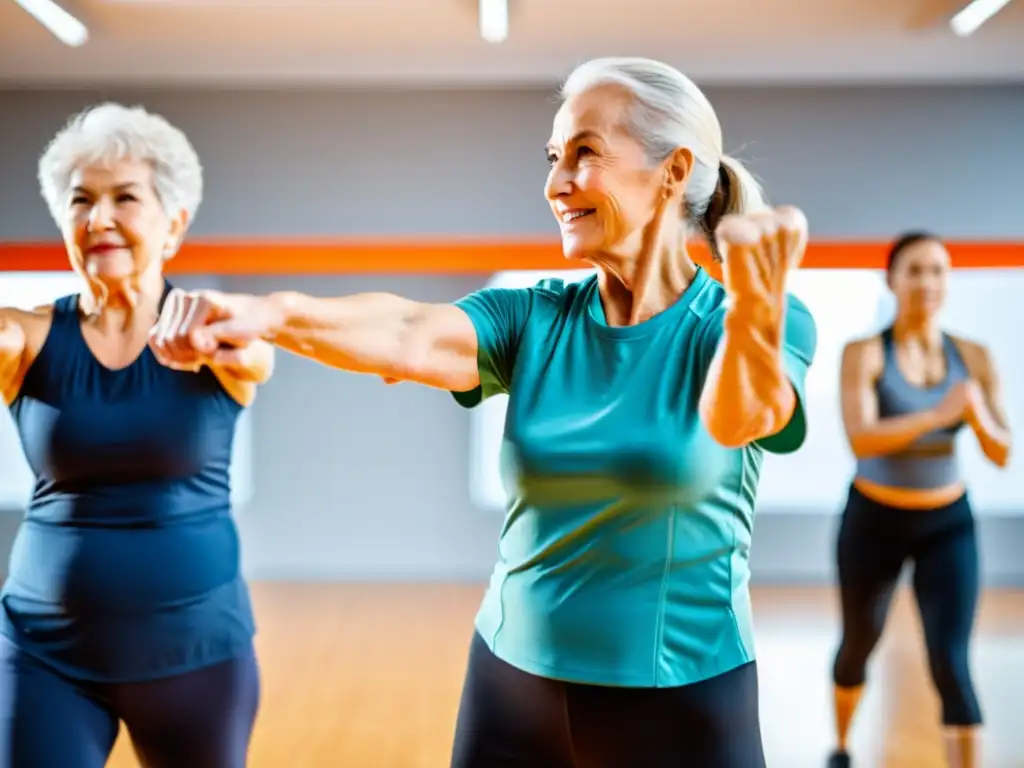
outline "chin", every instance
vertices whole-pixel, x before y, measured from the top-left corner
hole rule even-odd
[[[115,254],[111,255],[91,256],[87,258],[84,265],[86,274],[94,279],[106,282],[122,281],[131,277],[139,272],[139,267],[130,255]]]
[[[941,313],[941,304],[936,304],[921,302],[914,302],[907,305],[908,314],[921,318],[934,319]]]
[[[935,311],[941,308],[943,303],[943,297],[934,295],[930,296],[921,296],[915,297],[915,304],[922,309],[925,310]]]
[[[562,250],[565,260],[589,261],[588,255],[594,252],[595,248],[583,239],[576,237],[564,237],[562,240]]]

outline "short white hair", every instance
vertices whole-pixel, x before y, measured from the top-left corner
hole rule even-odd
[[[724,154],[721,125],[711,103],[695,83],[672,66],[650,59],[634,57],[610,57],[590,60],[577,67],[562,84],[560,97],[564,101],[597,86],[613,84],[625,88],[636,102],[628,128],[642,144],[651,162],[661,162],[679,147],[687,147],[693,154],[695,163],[686,191],[684,216],[690,225],[709,236],[723,215],[730,213],[749,213],[766,207],[766,201],[760,185],[739,161]],[[728,189],[721,190],[720,175],[728,175]],[[725,199],[715,200],[716,191],[727,193]]]
[[[153,168],[156,192],[168,216],[176,216],[183,210],[188,214],[188,225],[193,221],[202,199],[203,191],[203,170],[196,151],[184,133],[161,116],[149,112],[141,106],[130,107],[116,103],[108,102],[91,107],[75,115],[47,146],[39,161],[38,176],[42,195],[54,219],[59,225],[63,222],[72,175],[80,166],[129,160],[149,163]]]

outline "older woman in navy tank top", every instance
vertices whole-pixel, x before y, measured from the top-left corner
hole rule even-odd
[[[892,245],[888,261],[888,281],[899,302],[895,323],[876,337],[851,342],[844,351],[841,374],[843,419],[858,464],[838,535],[838,567],[844,632],[834,665],[835,703],[838,746],[829,763],[834,768],[850,765],[846,737],[865,682],[865,667],[882,631],[896,582],[907,559],[914,562],[913,588],[920,610],[933,680],[941,698],[949,768],[971,768],[980,764],[977,733],[982,718],[969,667],[969,645],[979,590],[979,563],[973,516],[955,452],[955,436],[965,426],[974,432],[987,459],[1002,468],[1007,462],[1011,442],[995,366],[984,345],[941,332],[937,318],[945,294],[950,266],[948,253],[938,239],[928,233],[909,233]]]
[[[146,345],[162,307],[179,299],[163,277],[163,264],[175,254],[202,199],[202,170],[195,152],[182,132],[144,109],[105,103],[74,118],[49,145],[38,166],[42,193],[65,238],[72,268],[82,277],[82,291],[31,312],[0,308],[0,391],[9,405],[37,483],[16,539],[0,604],[0,768],[103,768],[122,722],[146,768],[243,768],[258,704],[259,679],[252,643],[254,624],[247,587],[241,576],[238,535],[230,513],[230,461],[237,418],[272,371],[273,353],[268,345],[251,346],[229,366],[217,367],[195,358],[181,371],[162,366]]]

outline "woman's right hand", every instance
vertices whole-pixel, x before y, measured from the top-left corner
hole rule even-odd
[[[966,421],[973,403],[979,392],[977,383],[972,380],[957,382],[949,391],[935,409],[935,414],[942,427],[951,427]]]

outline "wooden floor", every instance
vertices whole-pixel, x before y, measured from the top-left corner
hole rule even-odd
[[[256,584],[253,588],[260,628],[258,646],[263,674],[263,696],[249,764],[253,768],[445,768],[473,618],[481,593],[478,587],[447,585],[326,585]],[[828,590],[758,589],[755,593],[763,729],[769,768],[821,768],[831,742],[832,720],[828,678],[837,625],[833,596]],[[910,599],[901,595],[870,673],[871,681],[854,730],[853,746],[860,768],[925,768],[943,766],[936,701],[927,679],[917,620]],[[984,765],[988,768],[1024,767],[1024,592],[989,592],[984,596],[973,663],[987,718]],[[109,766],[131,768],[137,765],[123,732]]]

